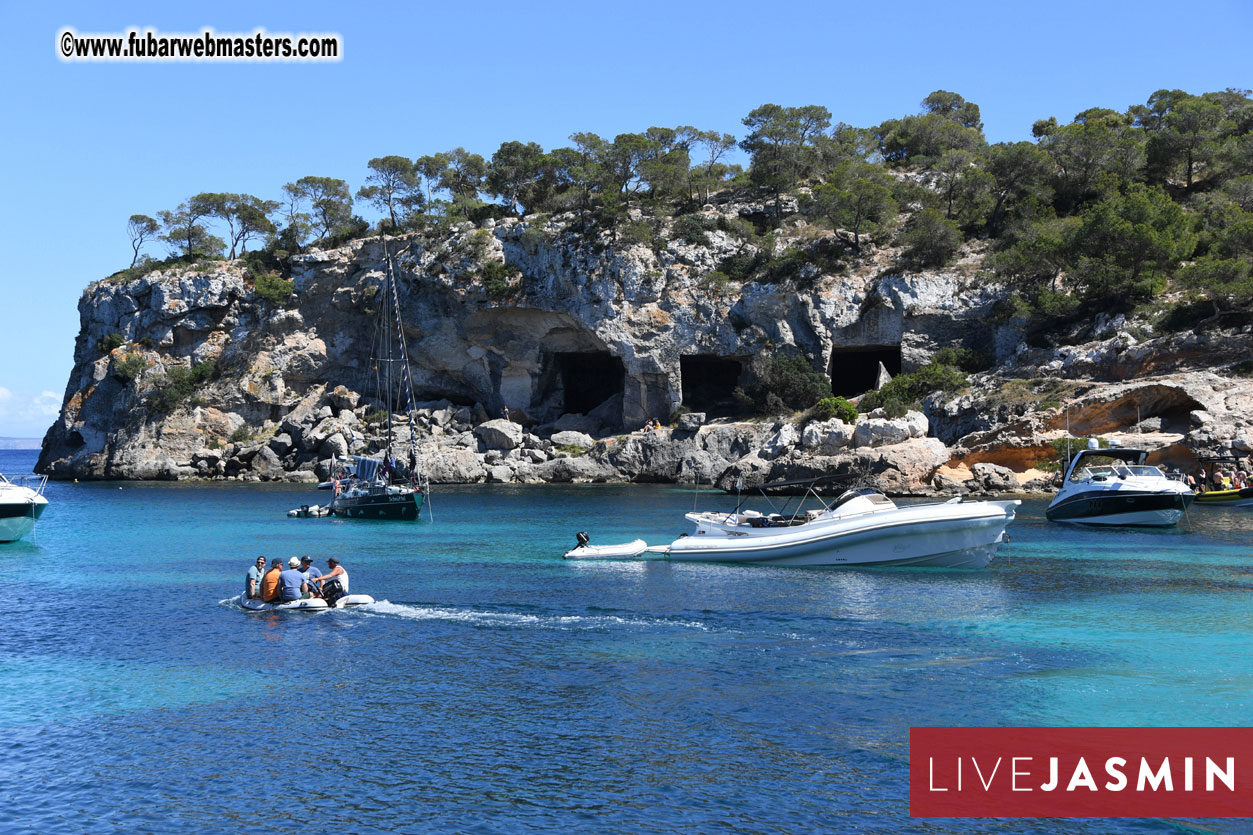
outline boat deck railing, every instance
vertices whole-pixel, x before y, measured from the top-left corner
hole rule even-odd
[[[30,489],[38,495],[42,495],[47,483],[48,475],[29,474],[6,476],[0,473],[0,484],[10,484],[14,486]]]

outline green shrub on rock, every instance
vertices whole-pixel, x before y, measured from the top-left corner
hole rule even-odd
[[[284,279],[272,272],[258,276],[255,280],[254,288],[258,297],[276,307],[289,307],[294,301],[294,280]]]
[[[162,377],[154,382],[154,390],[147,400],[152,410],[159,413],[168,413],[183,405],[193,401],[192,394],[205,383],[220,376],[220,372],[216,361],[210,360],[189,367],[177,366],[172,368]]]
[[[128,354],[114,362],[113,371],[115,375],[124,381],[129,382],[137,377],[146,369],[148,364],[141,354]]]
[[[817,402],[832,395],[829,377],[814,370],[803,357],[776,355],[767,360],[755,363],[757,380],[745,389],[736,388],[734,395],[742,407],[760,414],[775,414],[807,408]]]
[[[125,343],[125,339],[121,333],[115,332],[111,332],[97,341],[96,346],[97,351],[102,355],[107,355]]]
[[[857,407],[843,397],[836,396],[819,399],[814,405],[811,411],[815,420],[829,420],[833,418],[838,418],[845,423],[852,424],[856,423],[859,414]]]
[[[904,412],[901,407],[906,409],[918,406],[925,397],[936,392],[954,392],[968,387],[968,378],[962,371],[949,365],[934,362],[914,372],[899,375],[886,384],[883,388],[867,394],[859,404],[866,412],[881,407],[887,409],[890,405],[892,410]]]

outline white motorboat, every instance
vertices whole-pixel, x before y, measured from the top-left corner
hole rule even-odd
[[[48,476],[17,476],[10,478],[0,474],[0,544],[16,541],[31,533],[36,523],[48,505],[48,501],[43,494]]]
[[[341,609],[356,606],[373,604],[377,601],[372,596],[365,594],[351,594],[339,597],[332,605],[322,598],[310,598],[278,603],[271,602],[267,603],[255,598],[242,599],[242,594],[239,603],[242,608],[251,611],[313,611],[333,609]]]
[[[738,509],[733,513],[699,512],[684,514],[697,528],[666,546],[639,547],[635,544],[596,547],[584,543],[564,556],[571,559],[608,558],[633,558],[803,566],[909,566],[979,568],[988,565],[1014,516],[1020,500],[964,502],[957,498],[946,502],[899,506],[878,491],[866,488],[845,491],[828,506],[811,488],[806,492],[819,500],[821,508],[787,514]],[[790,485],[778,482],[763,489]]]
[[[1057,522],[1100,525],[1169,527],[1177,524],[1196,495],[1184,482],[1168,478],[1159,468],[1144,464],[1148,454],[1147,450],[1127,448],[1089,448],[1080,451],[1070,460],[1062,486],[1046,510],[1047,519]]]

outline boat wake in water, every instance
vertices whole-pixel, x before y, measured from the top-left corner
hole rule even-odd
[[[531,627],[541,629],[570,630],[604,630],[622,628],[655,629],[659,627],[671,627],[687,630],[708,631],[708,627],[701,622],[666,618],[640,618],[606,614],[596,615],[565,615],[473,610],[450,607],[393,603],[383,600],[367,608],[369,615],[393,616],[416,620],[437,620],[463,623],[476,626],[497,627]]]

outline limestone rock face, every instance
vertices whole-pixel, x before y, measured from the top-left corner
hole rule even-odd
[[[1013,492],[1018,490],[1020,486],[1017,476],[1012,469],[991,463],[981,462],[971,466],[973,487],[989,492]]]
[[[419,458],[421,467],[433,484],[461,484],[482,482],[485,477],[483,461],[481,457],[468,450],[442,448],[421,454]]]
[[[584,450],[589,449],[595,446],[596,442],[591,436],[584,433],[567,430],[554,433],[551,437],[552,443],[558,446],[570,446],[577,447]]]
[[[678,431],[695,433],[706,421],[706,414],[703,412],[690,412],[680,416],[677,422]]]
[[[474,434],[481,439],[487,449],[498,450],[513,450],[521,445],[524,433],[522,427],[515,423],[502,419],[496,419],[481,424],[474,429]]]
[[[416,397],[445,405],[428,408],[422,433],[436,426],[448,437],[509,409],[520,422],[549,431],[575,430],[598,438],[641,426],[650,418],[665,419],[683,404],[682,357],[695,355],[740,359],[795,345],[819,367],[829,367],[834,350],[900,342],[905,355],[919,359],[989,311],[996,292],[981,285],[973,290],[959,273],[892,274],[877,262],[853,276],[823,276],[810,264],[804,286],[748,283],[732,292],[709,292],[701,282],[725,257],[754,252],[754,244],[719,227],[701,244],[672,239],[661,249],[582,231],[573,213],[538,221],[506,219],[481,226],[461,223],[448,234],[361,239],[334,249],[308,251],[289,259],[295,294],[292,308],[276,307],[258,296],[241,262],[220,262],[206,269],[180,267],[91,285],[80,300],[80,333],[61,414],[47,436],[39,468],[59,476],[112,477],[182,477],[192,453],[243,428],[263,439],[286,433],[291,448],[272,447],[288,469],[298,467],[301,456],[364,451],[354,439],[375,432],[384,405],[372,389],[371,349],[378,293],[385,276],[384,244],[395,254],[401,307]],[[172,368],[213,367],[191,397],[159,413],[147,404],[170,385]],[[796,198],[784,197],[780,204],[730,201],[701,210],[713,222],[789,211]],[[515,271],[514,295],[503,303],[488,295],[479,277],[485,265],[503,262]],[[197,403],[217,409],[231,426],[175,442]],[[328,416],[350,425],[349,413],[366,425],[345,427],[342,444],[326,435],[311,447],[308,433]],[[699,413],[683,416],[679,432],[699,436],[706,428]],[[777,237],[775,255],[789,247],[790,226]],[[698,444],[694,447],[726,460],[742,457]],[[484,443],[510,449],[509,431]],[[153,450],[153,436],[178,453]],[[123,343],[105,355],[97,345]]]
[[[910,439],[911,435],[911,429],[909,423],[904,419],[869,418],[864,421],[859,421],[853,433],[852,446],[857,447],[873,447],[886,446],[902,443]]]
[[[762,447],[759,455],[766,460],[772,460],[783,454],[797,444],[799,437],[795,426],[790,423],[785,423],[778,430]]]
[[[817,455],[830,456],[837,453],[852,442],[854,434],[854,427],[838,419],[834,418],[824,422],[814,421],[805,426],[801,441],[802,447]]]
[[[922,272],[902,271],[887,246],[867,240],[845,275],[826,275],[816,262],[802,264],[797,279],[712,286],[707,277],[730,255],[755,256],[765,240],[733,231],[746,219],[784,217],[768,256],[804,251],[819,233],[796,216],[798,201],[724,196],[699,211],[711,229],[705,242],[680,241],[667,220],[657,230],[671,239],[644,244],[610,231],[584,231],[576,214],[455,225],[445,232],[365,239],[292,256],[289,269],[295,292],[288,308],[263,300],[241,261],[160,270],[136,279],[109,279],[89,285],[79,302],[80,330],[61,411],[46,436],[37,469],[62,478],[324,478],[332,456],[381,455],[390,429],[393,453],[407,462],[410,441],[432,482],[533,481],[758,481],[827,470],[907,493],[931,489],[941,441],[957,464],[990,463],[1023,471],[1048,454],[1070,418],[1073,434],[1125,433],[1136,424],[1182,464],[1195,453],[1253,453],[1253,381],[1236,376],[1236,361],[1253,353],[1253,329],[1157,337],[1114,316],[1093,322],[1085,344],[1031,349],[1013,320],[992,332],[985,323],[1006,289],[969,277],[979,265],[979,243],[968,244],[956,266]],[[701,402],[705,367],[755,374],[749,358],[786,352],[804,355],[815,369],[838,369],[848,350],[899,346],[903,371],[917,370],[941,347],[996,349],[997,373],[975,374],[964,393],[927,397],[924,410],[896,419],[873,413],[855,424],[728,423],[697,412],[681,415],[676,430],[632,431]],[[375,390],[374,326],[385,269],[385,246],[393,255],[416,404],[411,422]],[[483,269],[501,263],[511,268],[507,299],[483,286]],[[838,231],[822,244],[852,248],[851,234]],[[979,489],[1004,489],[1009,479],[981,479]],[[570,457],[560,446],[589,450]]]

